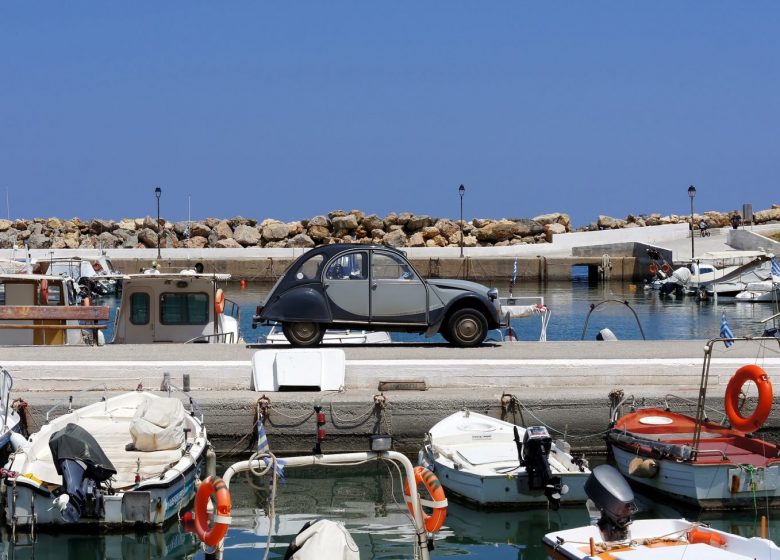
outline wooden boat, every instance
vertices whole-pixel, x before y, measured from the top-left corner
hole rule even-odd
[[[179,399],[135,391],[109,398],[67,413],[50,421],[47,412],[47,423],[11,456],[6,466],[10,473],[6,482],[6,522],[15,529],[43,525],[96,525],[106,528],[128,526],[161,526],[185,508],[195,495],[195,481],[201,474],[208,443],[202,420],[193,410],[186,412]]]
[[[432,469],[447,490],[471,502],[487,507],[505,508],[538,505],[549,503],[556,508],[559,503],[568,504],[585,502],[584,484],[590,472],[585,460],[572,458],[562,442],[554,442],[544,427],[536,426],[525,428],[488,416],[466,410],[450,415],[431,428],[419,456],[419,463]]]
[[[695,417],[661,408],[642,408],[624,415],[620,413],[625,400],[614,407],[607,442],[619,470],[631,483],[655,495],[659,493],[676,500],[707,509],[728,509],[752,507],[758,502],[763,507],[780,507],[780,447],[753,435],[769,415],[772,405],[771,382],[762,368],[752,364],[740,368],[729,383],[725,401],[726,415],[731,425],[726,426],[706,420],[704,407],[710,360],[713,344],[724,339],[713,339],[705,346],[705,361]],[[753,414],[745,419],[739,411],[740,393],[745,382],[754,382],[759,390],[757,406]],[[729,340],[771,341],[779,345],[780,340],[773,337],[758,337],[753,339],[737,338]]]
[[[631,520],[636,510],[633,493],[628,485],[610,465],[600,465],[594,469],[586,487],[590,499],[588,503],[593,525],[557,531],[546,534],[543,539],[549,558],[556,560],[768,560],[780,558],[780,548],[773,542],[764,538],[747,538],[683,519],[655,519]]]

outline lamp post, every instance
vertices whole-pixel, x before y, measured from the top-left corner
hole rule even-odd
[[[691,228],[690,226],[691,234],[691,259],[693,262],[694,256],[694,209],[693,204],[694,198],[696,194],[696,189],[692,184],[688,189],[688,195],[690,199],[691,211]]]
[[[158,228],[157,237],[157,256],[158,262],[161,258],[160,243],[160,238],[161,234],[160,229],[160,205],[161,189],[158,185],[155,189],[155,196],[157,200],[157,224]]]
[[[460,258],[464,258],[463,247],[463,239],[464,241],[463,232],[463,199],[465,191],[465,188],[463,184],[461,184],[458,190],[460,198],[460,223],[459,221],[460,229]]]

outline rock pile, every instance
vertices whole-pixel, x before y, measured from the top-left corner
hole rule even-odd
[[[283,248],[308,248],[324,244],[341,243],[381,244],[397,247],[436,247],[459,246],[461,242],[461,226],[457,221],[406,212],[382,217],[375,214],[367,215],[358,210],[346,211],[337,210],[311,219],[285,223],[268,218],[259,223],[254,219],[239,217],[228,219],[209,218],[202,221],[173,223],[148,217],[116,221],[97,219],[83,221],[78,218],[63,220],[58,218],[8,221],[0,219],[0,248],[29,247],[35,249],[90,248],[156,248],[159,239],[161,248],[231,248],[254,247]],[[553,235],[573,231],[569,216],[564,213],[552,213],[529,218],[475,219],[462,225],[462,240],[465,247],[514,245],[551,242]],[[597,221],[579,230],[613,229],[690,222],[690,216],[630,215],[623,219],[600,215]],[[694,215],[694,223],[705,221],[709,227],[728,227],[733,213],[707,212]],[[780,222],[780,206],[774,204],[771,209],[758,211],[754,215],[755,224]]]

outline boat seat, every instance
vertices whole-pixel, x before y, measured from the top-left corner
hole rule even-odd
[[[465,445],[457,448],[456,454],[470,464],[476,466],[495,463],[518,463],[518,457],[517,450],[514,444],[510,445],[504,443],[499,445],[493,444],[484,444],[471,446]]]

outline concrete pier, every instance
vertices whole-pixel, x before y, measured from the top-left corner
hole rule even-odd
[[[315,431],[314,406],[322,406],[328,418],[326,450],[362,449],[377,425],[394,436],[399,450],[416,451],[429,426],[451,413],[464,407],[498,416],[504,414],[526,424],[545,424],[567,435],[574,448],[602,451],[609,413],[609,392],[618,389],[642,402],[662,404],[669,393],[696,402],[702,368],[704,341],[638,341],[588,342],[525,342],[490,345],[474,349],[456,349],[448,346],[399,344],[346,348],[346,380],[342,392],[282,392],[265,394],[270,400],[267,430],[272,449],[280,453],[310,451]],[[191,396],[200,404],[211,439],[220,453],[245,451],[250,446],[258,399],[263,394],[250,390],[252,352],[270,348],[215,345],[131,345],[98,347],[25,347],[3,348],[0,362],[14,377],[13,395],[27,400],[33,425],[42,423],[47,409],[59,401],[65,405],[72,394],[74,408],[95,401],[104,393],[111,394],[139,387],[159,389],[166,371],[174,385],[182,386],[183,374],[190,375]],[[720,411],[726,384],[737,367],[751,362],[763,366],[776,386],[780,383],[780,356],[777,345],[760,352],[758,343],[739,343],[726,350],[721,343],[714,348],[707,402]],[[774,413],[764,430],[769,439],[776,439],[780,422]],[[692,405],[671,397],[667,402],[676,409],[692,410]],[[501,409],[504,394],[515,396],[519,406]],[[389,384],[389,390],[379,391],[380,383]],[[393,387],[421,388],[426,390],[399,390]],[[709,417],[720,421],[720,416],[714,412]]]

